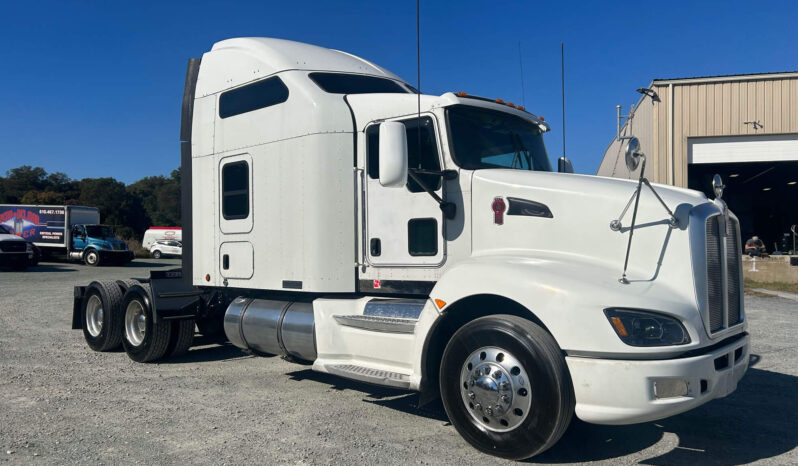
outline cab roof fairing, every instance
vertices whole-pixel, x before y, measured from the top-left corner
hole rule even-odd
[[[407,84],[404,80],[389,71],[355,55],[314,45],[281,39],[257,37],[246,37],[223,40],[215,43],[209,52],[203,55],[195,96],[200,97],[216,93],[287,70],[325,71],[357,74],[381,77]]]

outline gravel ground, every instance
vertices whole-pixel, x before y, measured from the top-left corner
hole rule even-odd
[[[416,395],[335,378],[280,359],[248,356],[231,346],[200,341],[185,357],[157,364],[134,364],[123,352],[95,353],[86,347],[81,332],[70,330],[72,286],[101,278],[146,277],[150,268],[174,266],[179,260],[138,260],[126,267],[90,268],[79,264],[44,263],[25,272],[0,271],[0,463],[83,464],[306,464],[479,464],[504,462],[477,452],[465,443],[450,425],[440,405],[421,410],[415,409]],[[753,343],[752,366],[734,394],[673,418],[634,426],[595,426],[575,421],[557,446],[533,460],[540,463],[673,464],[738,464],[743,463],[798,464],[796,420],[798,416],[797,302],[789,299],[745,296]]]

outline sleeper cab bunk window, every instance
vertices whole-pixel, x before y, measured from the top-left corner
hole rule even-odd
[[[222,93],[220,97],[219,106],[219,116],[223,119],[275,105],[286,101],[288,97],[289,93],[288,89],[279,77],[275,77],[277,76],[259,81]]]
[[[249,164],[245,161],[238,161],[225,164],[222,169],[222,211],[224,219],[228,220],[243,219],[249,217]]]

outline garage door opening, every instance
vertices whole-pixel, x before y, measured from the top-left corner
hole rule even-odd
[[[688,164],[688,187],[704,192],[709,198],[714,198],[711,185],[714,174],[720,174],[726,187],[722,198],[740,220],[741,236],[743,242],[755,235],[760,236],[769,253],[778,250],[786,253],[793,249],[791,226],[798,224],[798,161],[777,161],[775,162],[700,163]]]

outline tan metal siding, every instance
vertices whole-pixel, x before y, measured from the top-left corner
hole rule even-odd
[[[688,157],[687,139],[692,137],[798,133],[798,73],[770,76],[764,75],[747,78],[732,77],[728,79],[711,78],[704,82],[692,78],[682,83],[677,80],[652,83],[652,87],[657,93],[661,101],[651,106],[650,100],[644,99],[636,117],[634,132],[648,157],[649,177],[653,182],[670,183],[669,138],[673,137],[674,179],[677,186],[686,186]],[[629,177],[625,170],[617,170],[620,145],[612,144],[605,154],[599,173],[606,176]],[[669,134],[671,118],[669,111],[669,83],[673,83],[673,136]],[[757,130],[743,122],[759,120],[763,126]],[[643,128],[646,119],[651,126],[650,130]],[[645,118],[643,108],[651,110]],[[611,166],[616,169],[608,170],[604,169]]]

